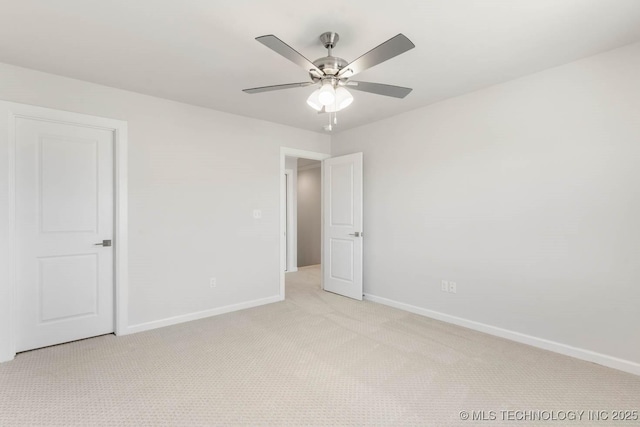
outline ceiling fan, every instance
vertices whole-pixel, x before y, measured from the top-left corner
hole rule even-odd
[[[346,88],[397,98],[404,98],[411,92],[411,88],[375,83],[350,80],[354,75],[399,55],[415,47],[413,43],[403,34],[399,34],[376,47],[350,63],[341,58],[332,55],[332,50],[336,45],[340,36],[334,32],[324,32],[319,38],[323,45],[328,51],[328,55],[312,62],[274,35],[266,35],[255,38],[256,40],[296,64],[308,71],[311,81],[276,85],[244,89],[243,91],[250,94],[315,85],[321,86],[308,97],[307,104],[319,112],[334,113],[343,109],[351,104],[353,97]]]

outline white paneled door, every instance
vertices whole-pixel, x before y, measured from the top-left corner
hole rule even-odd
[[[363,299],[363,158],[362,153],[357,153],[324,160],[324,208],[323,281],[325,290],[359,300]]]
[[[16,351],[22,351],[113,332],[114,328],[114,273],[112,240],[114,227],[114,184],[113,171],[114,133],[108,130],[25,118],[16,118],[15,142],[16,146],[16,278],[18,298]]]

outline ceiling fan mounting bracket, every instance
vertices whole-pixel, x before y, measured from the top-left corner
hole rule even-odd
[[[322,42],[324,47],[327,49],[333,49],[337,44],[339,40],[339,36],[337,33],[333,32],[325,32],[319,36],[320,41]]]

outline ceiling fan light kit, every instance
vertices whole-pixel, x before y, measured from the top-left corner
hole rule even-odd
[[[319,93],[320,91],[321,90],[317,89],[311,93],[307,100],[307,104],[311,107],[317,111],[321,111],[323,107],[319,100]]]
[[[336,99],[336,95],[334,87],[332,81],[324,80],[320,89],[318,93],[318,99],[322,105],[327,106],[334,104]]]
[[[309,106],[320,113],[329,113],[329,126],[324,126],[325,130],[332,130],[332,125],[337,123],[336,113],[348,107],[354,100],[353,95],[344,87],[375,94],[399,98],[405,98],[413,89],[376,83],[351,81],[349,79],[358,73],[403,53],[416,46],[403,34],[399,34],[366,53],[350,63],[341,58],[332,56],[332,51],[339,39],[339,35],[334,32],[324,32],[319,38],[323,45],[328,51],[328,55],[312,62],[303,56],[274,35],[257,36],[256,40],[308,71],[311,82],[294,83],[244,89],[245,93],[252,94],[298,87],[304,87],[316,84],[321,85],[309,95],[307,102]]]
[[[354,99],[352,94],[348,90],[343,87],[337,87],[336,90],[336,100],[334,104],[337,112],[347,107],[352,103]],[[328,110],[330,106],[328,106],[327,109]]]

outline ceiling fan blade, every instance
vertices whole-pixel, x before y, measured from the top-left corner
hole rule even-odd
[[[410,88],[376,83],[356,81],[350,81],[345,85],[350,89],[358,90],[360,91],[369,92],[375,94],[387,96],[398,98],[404,98],[413,90]]]
[[[278,90],[294,88],[301,87],[305,87],[314,84],[313,82],[303,82],[299,83],[295,83],[276,85],[261,87],[251,88],[247,89],[243,89],[243,92],[251,94],[259,93]]]
[[[266,35],[255,38],[256,40],[296,64],[303,68],[309,72],[313,71],[319,75],[317,76],[322,76],[325,74],[310,61],[298,52],[278,38],[273,35]]]
[[[404,34],[399,34],[394,37],[381,44],[358,58],[340,70],[337,75],[339,77],[350,77],[367,69],[379,64],[403,53],[415,47],[415,46]]]

